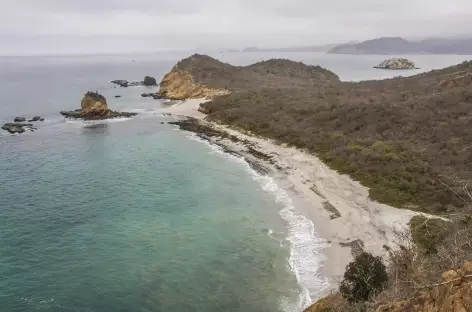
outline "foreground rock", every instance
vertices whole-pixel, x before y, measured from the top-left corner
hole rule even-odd
[[[146,76],[143,81],[135,81],[119,80],[115,80],[109,81],[112,83],[117,85],[121,87],[125,87],[142,86],[157,86],[157,82],[155,78],[150,76]]]
[[[409,61],[408,59],[402,58],[395,58],[387,60],[386,60],[382,62],[378,65],[373,68],[384,69],[418,69],[413,62]]]
[[[16,123],[8,123],[1,127],[1,129],[8,131],[8,132],[13,134],[18,133],[22,133],[26,131],[27,130],[33,131],[37,129],[35,128],[34,128],[32,124],[22,123],[14,122]]]
[[[115,118],[124,117],[128,117],[135,116],[137,113],[121,112],[111,111],[108,107],[105,97],[98,93],[94,92],[87,92],[82,100],[81,104],[81,108],[73,111],[61,111],[60,113],[67,118],[78,118],[86,120],[99,120]]]

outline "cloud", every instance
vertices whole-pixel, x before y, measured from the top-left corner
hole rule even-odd
[[[4,5],[0,13],[0,38],[11,38],[6,43],[24,40],[37,41],[38,37],[77,38],[97,38],[122,36],[123,40],[129,40],[130,36],[151,38],[155,39],[155,48],[210,46],[234,46],[238,47],[247,45],[274,46],[307,45],[367,39],[382,36],[427,36],[461,34],[468,32],[472,15],[472,0],[429,1],[423,0],[245,0],[57,0],[16,0]]]

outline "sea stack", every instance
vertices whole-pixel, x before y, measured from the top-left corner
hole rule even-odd
[[[99,120],[115,118],[122,117],[130,117],[136,115],[136,113],[118,112],[113,111],[108,108],[107,102],[105,97],[97,92],[92,92],[88,91],[85,95],[81,102],[81,108],[73,111],[61,111],[61,114],[67,118],[78,118],[86,120]]]
[[[394,69],[392,70],[401,69],[419,69],[415,66],[414,62],[407,60],[409,59],[401,58],[391,58],[393,59],[386,60],[382,62],[378,65],[373,67],[379,69]]]

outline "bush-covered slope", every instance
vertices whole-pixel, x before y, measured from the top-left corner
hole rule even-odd
[[[355,83],[343,83],[307,84],[302,88],[294,82],[287,87],[286,79],[291,80],[287,70],[273,74],[286,88],[273,88],[270,83],[261,83],[215,99],[203,106],[210,120],[222,122],[305,149],[318,155],[330,166],[357,179],[370,188],[371,198],[397,206],[407,206],[430,212],[446,212],[462,206],[461,202],[443,183],[452,185],[455,179],[471,179],[472,172],[472,62],[466,62],[459,65],[410,77]],[[277,71],[276,61],[270,61],[248,66],[259,70]]]

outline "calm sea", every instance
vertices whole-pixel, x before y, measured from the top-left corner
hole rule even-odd
[[[271,178],[257,175],[244,162],[202,142],[193,136],[161,122],[168,120],[157,111],[163,105],[158,101],[141,98],[139,94],[155,90],[141,87],[123,89],[112,86],[108,81],[114,79],[140,80],[147,74],[159,79],[180,59],[189,54],[180,52],[141,55],[0,57],[0,123],[9,122],[16,116],[42,115],[46,120],[36,132],[19,135],[0,134],[0,311],[141,311],[146,312],[169,311],[299,311],[309,303],[308,292],[313,297],[326,286],[325,278],[320,274],[324,259],[317,253],[326,244],[317,235],[312,223],[298,213],[285,192]],[[311,53],[214,53],[213,56],[236,65],[243,65],[274,57],[283,57],[319,65],[335,71],[344,81],[391,77],[399,74],[371,68],[385,58],[381,56],[340,56]],[[58,113],[62,110],[78,108],[83,95],[87,90],[98,91],[106,96],[111,109],[139,112],[134,119],[92,123],[65,121]],[[459,63],[470,56],[410,56],[422,70],[402,72],[403,75]]]

